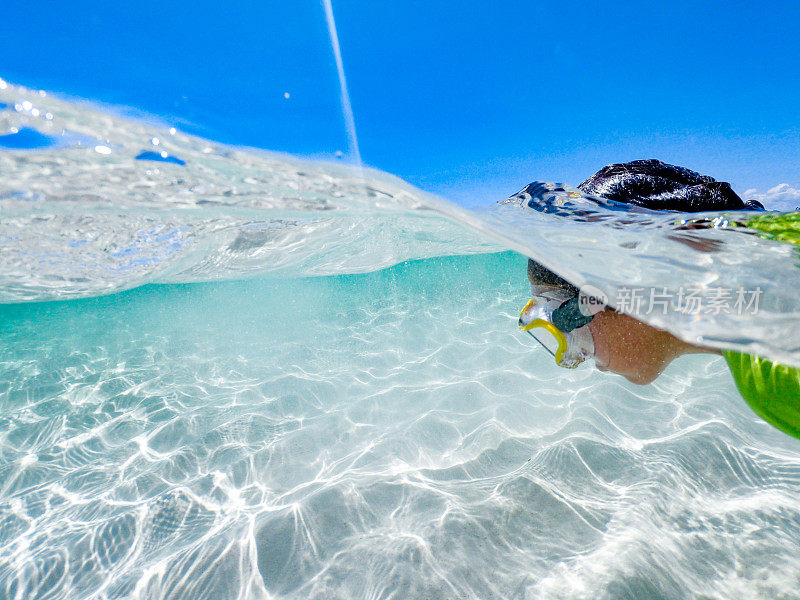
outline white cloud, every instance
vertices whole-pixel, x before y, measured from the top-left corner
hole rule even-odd
[[[750,189],[744,192],[743,197],[746,200],[756,200],[762,203],[767,210],[790,211],[800,210],[800,190],[792,187],[786,183],[782,183],[764,192],[759,192],[755,189]]]

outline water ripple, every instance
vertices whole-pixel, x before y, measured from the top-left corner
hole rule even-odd
[[[147,287],[105,298],[1,308],[0,376],[3,404],[0,416],[0,594],[10,598],[564,598],[776,598],[794,595],[800,535],[800,453],[795,442],[757,420],[738,396],[721,360],[710,356],[675,362],[655,385],[643,389],[586,367],[568,373],[514,331],[514,308],[524,302],[524,259],[511,253],[418,262],[375,273],[348,277]]]

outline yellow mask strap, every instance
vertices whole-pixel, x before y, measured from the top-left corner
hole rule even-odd
[[[528,331],[536,327],[540,327],[548,331],[557,340],[558,347],[555,353],[555,361],[559,366],[567,349],[567,341],[565,335],[553,324],[548,321],[541,319],[536,319],[525,325],[520,325],[521,331]],[[531,299],[521,311],[520,316],[522,316],[536,299]]]

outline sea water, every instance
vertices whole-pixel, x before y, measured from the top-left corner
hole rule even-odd
[[[682,217],[546,206],[537,212],[504,205],[479,213],[465,211],[379,172],[225,147],[153,123],[120,119],[103,110],[3,84],[0,200],[0,518],[0,596],[12,598],[772,598],[793,598],[800,578],[800,445],[762,421],[741,400],[721,357],[681,357],[654,383],[644,388],[586,366],[566,371],[515,329],[518,311],[528,298],[525,255],[535,257],[581,283],[599,286],[613,299],[619,284],[761,285],[765,291],[762,316],[723,314],[691,319],[677,311],[645,317],[685,338],[797,360],[795,282],[778,279],[795,268],[792,248],[720,226],[697,232],[679,228]]]

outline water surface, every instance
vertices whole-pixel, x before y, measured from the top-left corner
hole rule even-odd
[[[102,110],[7,85],[1,91],[0,134],[35,130],[40,136],[0,151],[0,538],[0,590],[9,598],[679,598],[792,598],[800,577],[800,446],[756,417],[737,394],[725,364],[718,356],[682,357],[651,386],[639,387],[587,365],[566,371],[516,330],[516,315],[527,298],[526,254],[581,283],[593,283],[613,296],[618,285],[763,285],[763,313],[755,315],[646,316],[686,338],[798,360],[793,248],[725,227],[685,232],[679,215],[624,213],[577,198],[531,211],[510,204],[469,212],[377,171],[222,146],[154,123],[124,120]],[[700,251],[675,235],[713,241]]]

